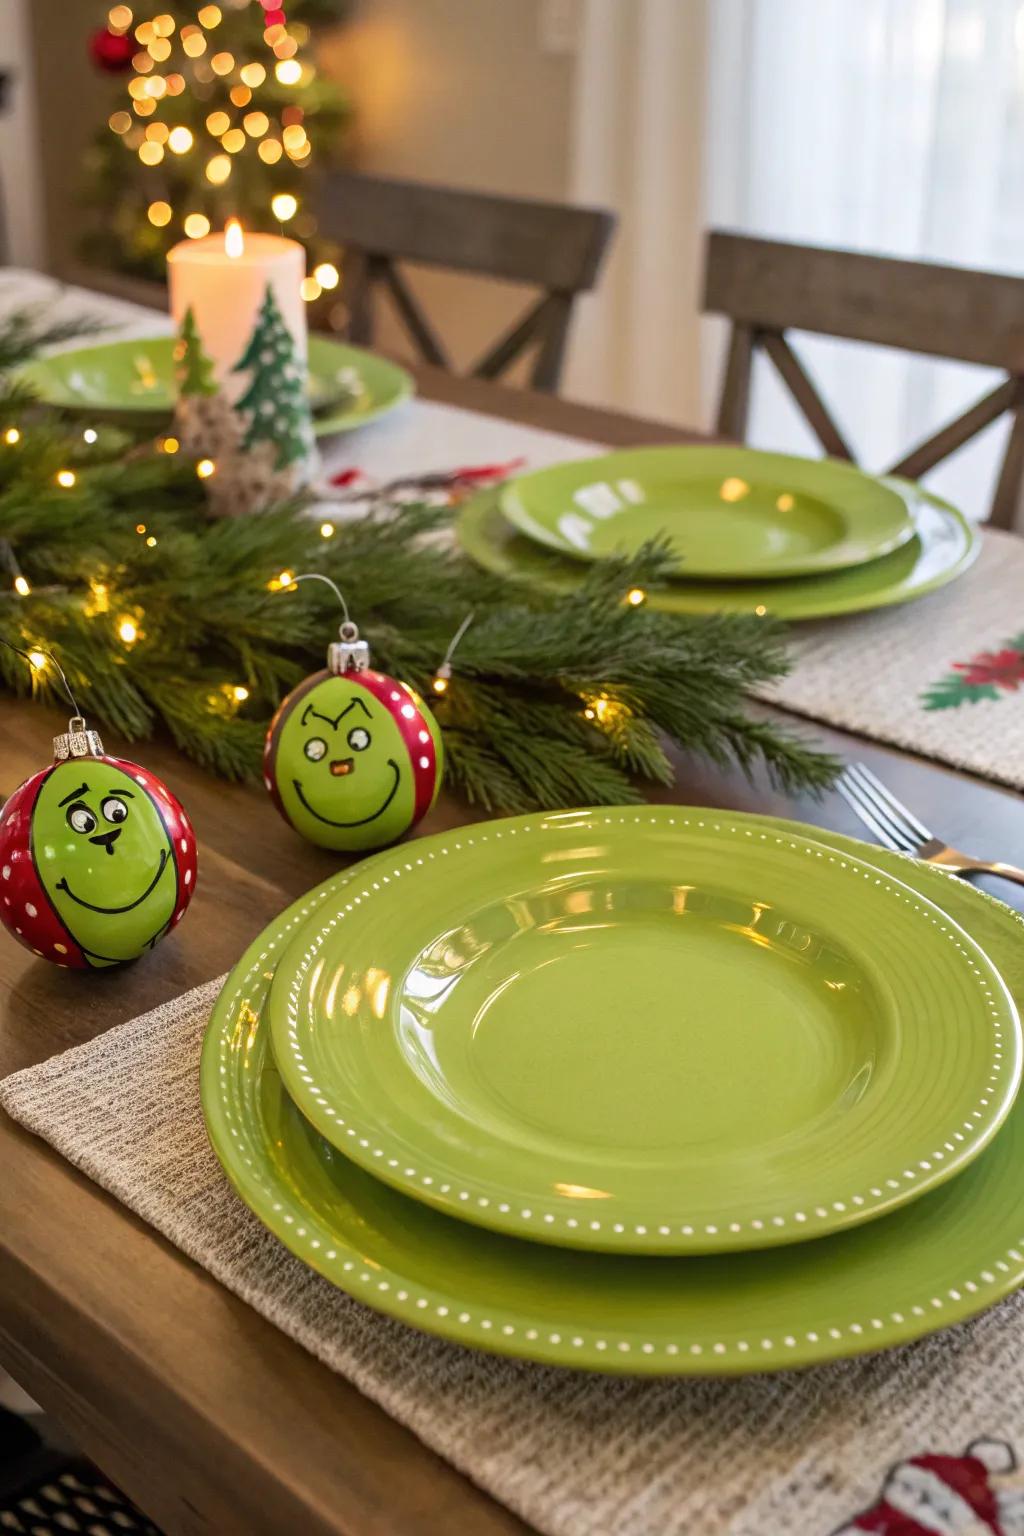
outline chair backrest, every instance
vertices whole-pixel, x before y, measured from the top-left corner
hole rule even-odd
[[[729,317],[732,329],[717,424],[721,434],[742,439],[746,433],[752,363],[758,348],[768,356],[827,454],[852,460],[853,454],[786,334],[790,328],[999,368],[1007,377],[978,403],[903,456],[889,472],[917,479],[1006,412],[1012,414],[1012,427],[991,510],[992,525],[1012,528],[1024,479],[1024,278],[919,262],[765,240],[722,231],[711,231],[707,243],[703,309]]]
[[[373,341],[372,290],[377,283],[387,290],[410,335],[426,361],[451,369],[449,357],[395,264],[404,260],[541,287],[540,301],[471,369],[475,376],[494,379],[528,348],[538,347],[530,382],[538,389],[555,390],[561,374],[574,297],[594,285],[615,221],[606,211],[517,199],[334,171],[325,175],[319,210],[319,230],[344,248],[344,297],[350,313],[350,339],[366,345]]]

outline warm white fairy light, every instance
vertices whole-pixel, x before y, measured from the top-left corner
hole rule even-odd
[[[132,646],[138,638],[138,629],[136,624],[130,617],[124,617],[118,622],[117,631],[119,637],[126,646]]]
[[[10,446],[14,446],[21,440],[21,432],[17,427],[11,426],[6,429],[3,435],[5,443]]]
[[[27,579],[23,574],[19,573],[14,576],[13,584],[15,592],[22,597],[26,597],[30,594],[31,588]]]
[[[83,430],[83,440],[88,444],[94,444],[98,439],[98,433],[95,429],[90,427]]]
[[[320,525],[320,535],[325,539],[331,538],[335,532],[335,525],[326,521]]]
[[[208,478],[214,475],[216,468],[215,461],[209,458],[203,458],[198,461],[196,467],[196,473],[199,478],[204,479]]]
[[[298,200],[292,193],[278,193],[271,198],[271,209],[274,216],[279,222],[286,222],[294,216],[298,208]]]
[[[628,604],[635,607],[643,604],[646,600],[646,594],[645,590],[639,587],[633,587],[626,595],[626,600]]]
[[[72,488],[76,483],[77,478],[74,472],[69,469],[62,469],[57,472],[56,479],[58,484],[61,488],[68,489]]]
[[[43,669],[46,665],[47,661],[46,655],[41,651],[36,649],[29,652],[29,661],[34,670],[38,671]]]

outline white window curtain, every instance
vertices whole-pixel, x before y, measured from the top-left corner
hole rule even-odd
[[[619,223],[597,293],[582,301],[576,321],[564,391],[574,398],[679,423],[694,423],[700,415],[700,348],[701,196],[707,51],[706,0],[579,0],[577,56],[572,125],[570,194],[575,201],[607,207],[617,212]]]
[[[772,237],[1024,274],[1024,0],[583,0],[575,109],[574,194],[619,208],[619,245],[599,297],[583,317],[569,386],[577,393],[685,424],[709,421],[720,376],[722,327],[697,321],[702,231],[714,224]],[[851,443],[868,468],[882,468],[989,389],[995,376],[983,370],[826,340],[797,337],[797,345]],[[927,479],[974,516],[985,515],[1007,429],[1001,422]],[[750,439],[758,444],[814,454],[821,451],[763,361],[756,376]]]

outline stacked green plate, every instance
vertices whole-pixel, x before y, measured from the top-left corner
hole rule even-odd
[[[149,417],[158,423],[171,417],[177,394],[174,380],[173,337],[163,336],[99,344],[65,351],[33,360],[18,375],[48,405],[113,418]],[[370,352],[316,334],[309,339],[309,383],[315,433],[321,436],[352,430],[392,410],[411,395],[415,386],[409,374],[397,365]]]
[[[232,973],[214,1011],[203,1053],[202,1097],[212,1142],[240,1196],[297,1255],[362,1301],[457,1342],[564,1365],[648,1373],[736,1372],[805,1364],[906,1341],[985,1307],[1024,1280],[1024,1112],[1014,1107],[1022,1063],[1018,1001],[1024,994],[1020,920],[1004,907],[928,868],[838,837],[766,818],[655,807],[592,810],[488,823],[384,852],[321,886],[270,926]]]
[[[573,592],[586,578],[588,562],[634,554],[650,539],[663,540],[675,560],[676,576],[647,597],[653,606],[674,613],[741,611],[797,619],[819,618],[905,602],[945,586],[970,566],[980,550],[979,532],[955,508],[906,481],[867,476],[846,463],[814,461],[732,447],[673,447],[635,450],[562,465],[519,478],[469,504],[461,514],[457,533],[466,552],[485,568],[543,592]]]

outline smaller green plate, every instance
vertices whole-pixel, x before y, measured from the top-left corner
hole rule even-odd
[[[768,579],[842,569],[881,557],[910,540],[914,529],[905,501],[883,481],[835,459],[811,460],[735,446],[675,446],[634,449],[545,468],[510,481],[501,492],[501,508],[510,521],[530,538],[575,559],[590,560],[633,554],[648,540],[664,536],[677,559],[680,576],[693,578]]]
[[[279,964],[270,1004],[275,1059],[293,1101],[323,1136],[379,1178],[451,1215],[516,1236],[595,1251],[677,1254],[749,1249],[806,1239],[874,1219],[962,1170],[995,1133],[1018,1091],[1021,1050],[1016,1008],[988,958],[938,908],[867,863],[830,853],[795,833],[773,834],[669,806],[515,818],[425,839],[394,852],[297,936]]]
[[[949,584],[973,564],[981,549],[981,532],[953,507],[915,485],[890,477],[889,484],[905,498],[913,517],[914,537],[893,553],[855,568],[815,576],[763,582],[673,581],[648,593],[648,603],[657,610],[681,614],[739,612],[773,616],[792,621],[817,619],[901,604],[924,596]],[[466,504],[457,522],[457,537],[465,552],[484,568],[540,592],[559,595],[578,590],[588,577],[582,564],[562,558],[519,534],[502,514],[497,491],[487,491]]]
[[[173,361],[174,337],[158,337],[116,341],[57,353],[36,359],[20,370],[19,378],[30,386],[46,404],[60,408],[116,416],[151,415],[162,420],[170,417],[177,398]],[[412,377],[399,366],[373,353],[315,334],[309,338],[310,395],[317,437],[354,429],[388,412],[414,393]]]

